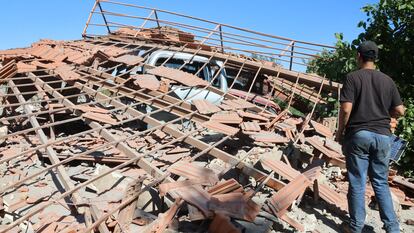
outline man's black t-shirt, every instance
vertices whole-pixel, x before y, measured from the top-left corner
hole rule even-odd
[[[360,70],[352,72],[347,75],[341,91],[340,102],[353,102],[353,107],[347,127],[346,134],[353,134],[361,130],[366,130],[385,135],[390,135],[390,116],[389,112],[395,107],[402,104],[400,96],[395,84],[391,78],[385,74],[379,71],[370,69],[360,69]]]

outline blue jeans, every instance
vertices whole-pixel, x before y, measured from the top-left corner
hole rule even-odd
[[[398,220],[394,210],[388,182],[389,161],[391,145],[391,140],[389,136],[379,134],[363,130],[352,135],[348,135],[343,142],[343,151],[346,157],[346,164],[348,172],[349,185],[348,196],[348,203],[350,218],[350,227],[353,232],[361,232],[364,226],[366,214],[365,209],[365,193],[367,173],[368,173],[380,210],[380,216],[385,228],[386,232],[400,232]]]

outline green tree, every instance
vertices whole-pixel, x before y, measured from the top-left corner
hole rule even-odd
[[[323,75],[332,80],[336,81],[340,81],[344,78],[346,73],[356,69],[356,47],[361,41],[368,40],[376,41],[380,50],[377,65],[378,69],[392,77],[399,89],[405,105],[407,108],[406,114],[400,121],[396,134],[409,141],[410,145],[401,161],[401,165],[406,169],[407,173],[412,173],[414,169],[412,165],[414,161],[414,57],[414,0],[380,0],[378,4],[371,4],[363,7],[362,11],[366,13],[367,18],[359,22],[357,26],[365,30],[356,39],[351,42],[344,41],[342,34],[335,34],[337,41],[336,45],[337,49],[333,51],[324,50],[319,57],[309,62],[307,71]]]
[[[355,44],[359,43],[355,39],[354,43],[350,43],[343,40],[343,33],[336,33],[335,36],[337,40],[336,45],[335,43],[336,49],[334,50],[325,50],[321,53],[317,59],[313,59],[308,63],[307,70],[308,73],[315,73],[321,75],[326,75],[327,78],[333,81],[340,82],[344,78],[346,74],[356,69],[357,68],[356,59],[356,47]]]
[[[366,31],[358,36],[360,40],[364,39],[376,41],[380,49],[378,66],[380,70],[389,75],[397,82],[404,97],[413,97],[414,91],[414,41],[414,0],[381,0],[379,4],[372,5],[368,5],[362,8],[368,17],[366,21],[359,22],[358,26],[363,28]]]

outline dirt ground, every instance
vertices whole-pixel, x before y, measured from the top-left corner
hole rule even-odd
[[[299,208],[294,206],[288,215],[300,221],[305,227],[307,231],[312,232],[330,233],[341,232],[341,224],[345,221],[347,221],[347,217],[340,214],[336,214],[332,207],[322,200],[315,204],[313,200],[310,196],[305,196]],[[371,203],[366,209],[367,215],[365,225],[363,232],[368,233],[376,232],[374,233],[385,232],[382,228],[383,224],[381,221],[379,213],[374,203]],[[398,211],[401,232],[414,232],[414,225],[407,225],[405,221],[414,219],[414,207],[409,208],[400,208],[399,213]],[[283,223],[278,229],[273,230],[273,232],[296,232]]]

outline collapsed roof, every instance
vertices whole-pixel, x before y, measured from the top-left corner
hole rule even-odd
[[[315,182],[324,174],[323,167],[332,165],[344,168],[344,158],[337,144],[332,140],[336,119],[325,119],[322,123],[314,120],[315,105],[326,103],[326,98],[337,94],[340,85],[318,76],[291,70],[304,59],[311,59],[321,49],[329,47],[267,35],[199,19],[192,19],[217,25],[213,30],[160,19],[160,13],[183,16],[170,12],[108,1],[96,1],[89,18],[81,40],[69,41],[40,40],[28,48],[0,51],[1,62],[0,75],[2,105],[1,109],[0,162],[2,167],[0,209],[3,213],[0,231],[75,232],[126,232],[136,230],[148,232],[163,232],[166,228],[199,227],[212,232],[240,232],[240,226],[234,225],[234,221],[255,222],[258,216],[281,220],[302,232],[306,227],[286,213],[308,188],[341,211],[347,211],[342,179],[336,185]],[[105,4],[150,11],[147,17],[133,16],[104,10]],[[139,27],[113,21],[110,16],[140,19],[144,22]],[[291,106],[307,111],[304,116],[294,116],[289,110]],[[92,34],[88,31],[92,26],[107,29],[105,34]],[[286,107],[275,104],[274,97],[284,101]],[[404,179],[396,177],[395,183],[408,185]],[[311,103],[311,108],[303,108],[305,99]],[[413,205],[403,195],[404,205]],[[104,23],[93,23],[97,15]],[[155,28],[144,27],[151,23],[157,24]],[[278,49],[276,45],[284,45],[285,49]],[[195,30],[208,36],[201,36]]]

